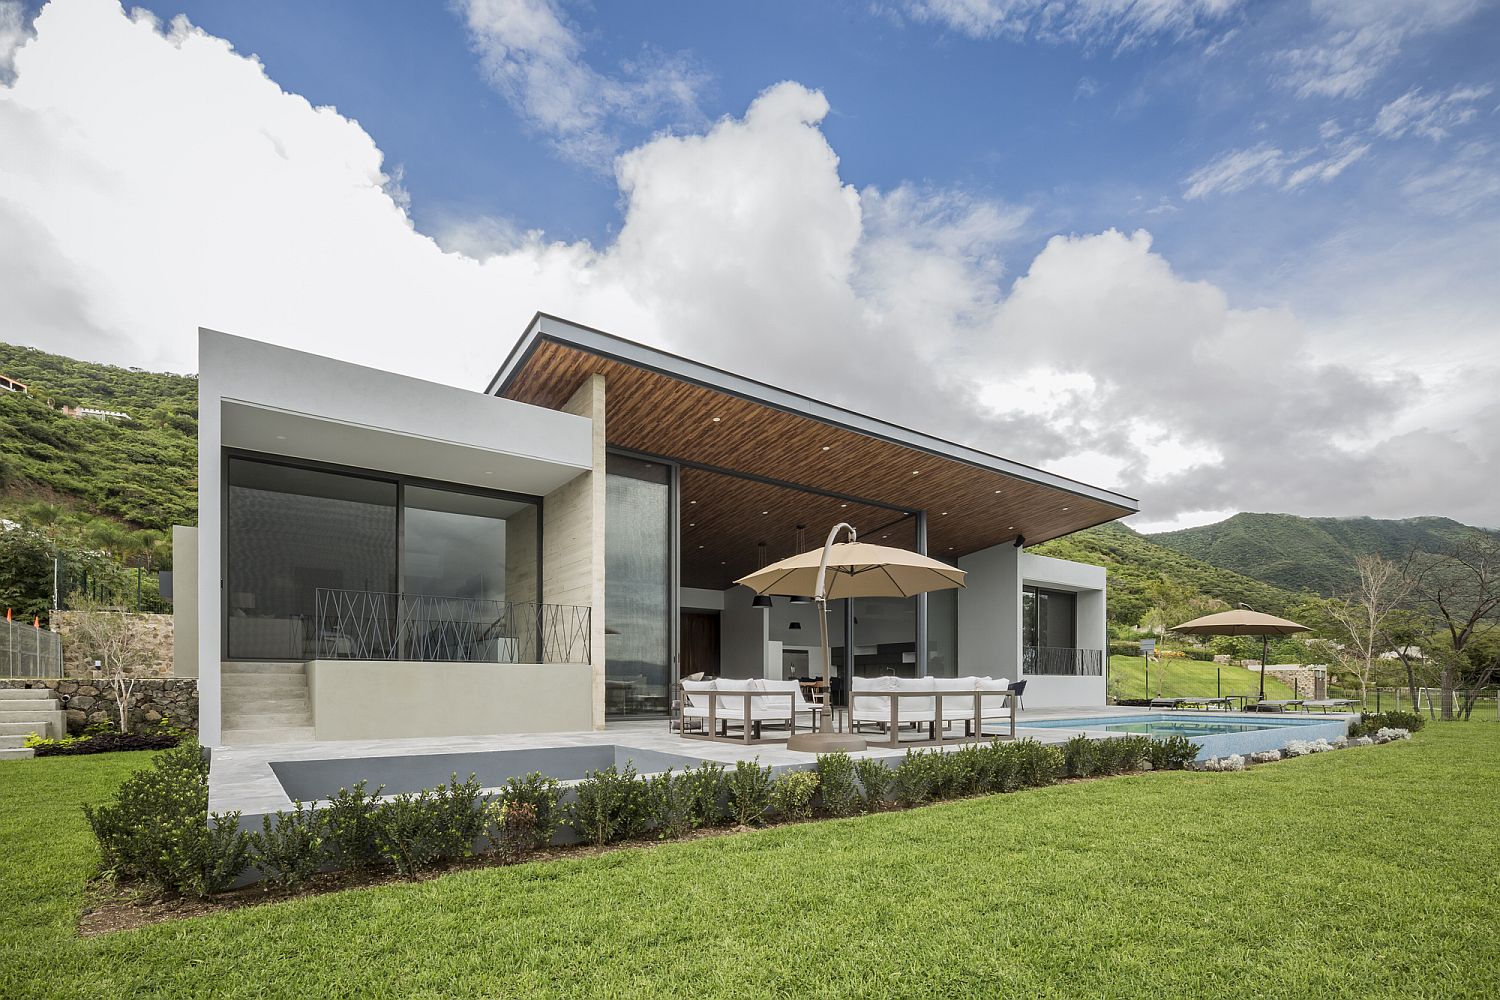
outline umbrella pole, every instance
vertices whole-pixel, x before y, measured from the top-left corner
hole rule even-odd
[[[831,674],[831,653],[827,636],[827,573],[832,544],[841,530],[847,532],[851,541],[857,541],[856,529],[846,523],[839,523],[830,530],[825,543],[816,583],[814,599],[819,611],[820,629],[827,697],[817,733],[792,735],[788,740],[787,748],[794,751],[820,753],[864,751],[867,747],[866,741],[851,732],[844,735],[834,734],[832,727]],[[852,649],[849,644],[850,637],[846,637],[846,664],[852,662]]]
[[[1267,663],[1267,652],[1268,636],[1262,635],[1263,644],[1261,669],[1260,674],[1260,686],[1259,701],[1265,701],[1265,678]]]

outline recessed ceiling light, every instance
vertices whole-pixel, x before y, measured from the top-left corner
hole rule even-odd
[[[695,522],[690,522],[689,525],[689,527],[693,527],[695,526]]]
[[[695,500],[689,500],[689,504],[695,504],[698,502]]]
[[[762,515],[768,515],[770,511],[766,510],[762,510]]]
[[[949,545],[948,550],[951,551],[954,549],[954,546],[950,546]]]
[[[914,470],[911,475],[918,475],[920,474],[920,470]]]
[[[840,509],[844,509],[848,507],[847,503],[843,504],[840,504]]]
[[[1015,526],[1008,526],[1007,530],[1015,530],[1014,527]]]
[[[888,538],[888,535],[882,535],[881,538],[884,539]]]
[[[698,544],[698,549],[703,549],[705,546],[701,544],[699,546]]]
[[[1002,491],[997,489],[994,492],[995,495],[999,495],[1003,492]]]
[[[712,418],[712,422],[716,423],[721,422],[721,418],[717,416],[716,416]]]
[[[826,452],[826,451],[830,450],[830,446],[822,446],[821,450]]]
[[[948,511],[944,511],[940,512],[942,516],[946,516],[948,515]]]
[[[1063,511],[1068,511],[1069,509],[1070,508],[1065,506],[1060,509]]]

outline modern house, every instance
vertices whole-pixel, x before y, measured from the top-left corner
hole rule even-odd
[[[181,672],[199,672],[201,738],[207,744],[601,729],[613,718],[666,716],[678,677],[701,672],[730,677],[834,676],[835,699],[849,675],[1025,677],[1027,706],[1104,704],[1105,573],[1096,567],[1031,555],[1023,547],[1136,512],[1135,500],[545,315],[537,315],[484,393],[453,388],[209,331],[200,331],[199,527],[178,533],[176,594]],[[905,599],[853,599],[830,606],[831,664],[822,663],[814,605],[781,598],[761,608],[735,578],[814,544],[839,520],[852,523],[866,540],[922,551],[968,571],[968,588]]]

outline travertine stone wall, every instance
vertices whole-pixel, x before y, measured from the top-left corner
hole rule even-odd
[[[590,418],[593,423],[593,467],[548,495],[544,502],[543,549],[543,603],[591,607],[590,649],[593,672],[594,728],[604,727],[605,623],[605,379],[596,373],[582,384],[562,410]]]
[[[173,616],[169,614],[126,613],[125,617],[139,636],[143,648],[145,668],[138,675],[149,677],[170,677],[173,673]],[[76,622],[81,611],[54,611],[51,616],[52,630],[58,633],[63,644],[64,677],[88,677],[93,673],[91,661],[79,642],[75,641]]]

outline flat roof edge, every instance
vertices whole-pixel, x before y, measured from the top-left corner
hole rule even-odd
[[[489,384],[485,393],[496,395],[504,392],[543,339],[578,349],[761,404],[811,418],[855,432],[1102,502],[1122,509],[1121,517],[1140,512],[1138,499],[1042,470],[961,444],[875,418],[655,348],[538,311]]]

